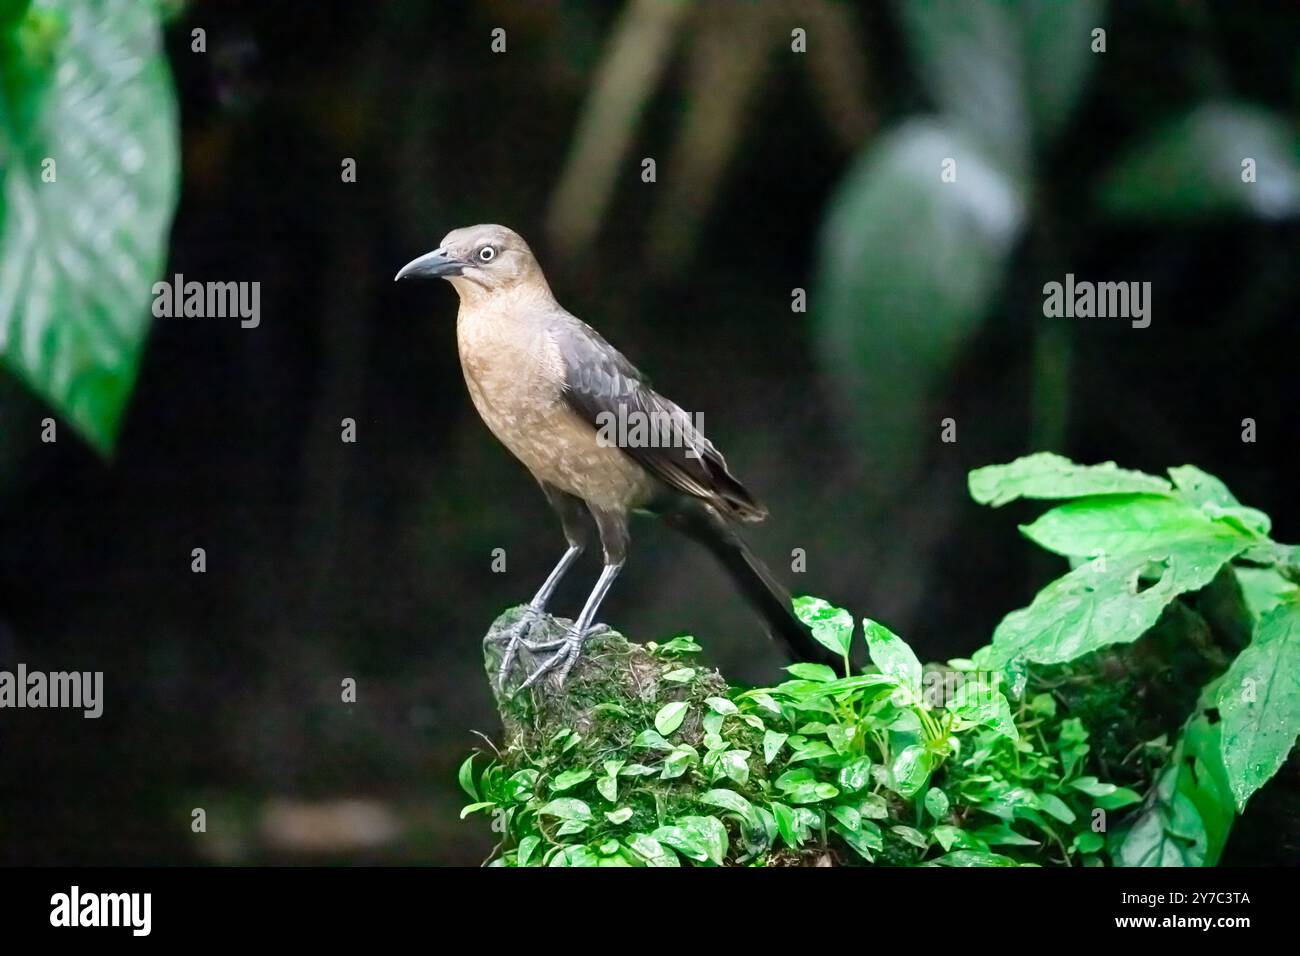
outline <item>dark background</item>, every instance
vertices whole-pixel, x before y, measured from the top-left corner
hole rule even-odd
[[[1038,159],[1034,189],[1041,213],[1017,242],[990,314],[924,401],[921,450],[902,459],[829,374],[817,324],[818,244],[844,175],[884,128],[932,108],[890,5],[700,4],[673,45],[591,242],[576,241],[547,218],[622,4],[194,2],[168,25],[168,49],[182,107],[183,183],[166,276],[261,282],[262,326],[245,330],[233,319],[158,319],[114,456],[106,461],[73,439],[21,448],[0,489],[0,662],[106,672],[106,716],[94,722],[69,712],[9,712],[0,723],[0,863],[287,862],[308,861],[478,863],[492,844],[481,820],[459,823],[455,766],[497,723],[477,643],[496,612],[531,595],[564,547],[558,525],[528,475],[478,422],[460,378],[450,286],[392,284],[394,272],[458,225],[500,221],[530,239],[561,302],[602,331],[684,408],[702,413],[710,436],[773,513],[750,537],[793,587],[888,622],[928,660],[969,653],[1060,568],[1015,534],[1029,511],[979,509],[965,494],[965,471],[1039,448],[1154,471],[1191,461],[1224,479],[1242,501],[1270,512],[1279,541],[1300,539],[1294,474],[1300,239],[1296,223],[1227,215],[1178,224],[1113,223],[1098,214],[1085,188],[1110,158],[1201,98],[1226,92],[1300,120],[1300,20],[1291,4],[1121,3],[1105,12],[1110,41],[1060,139]],[[712,663],[739,682],[776,681],[782,662],[708,558],[653,524],[636,525],[630,563],[600,617],[641,641],[693,632]],[[1042,284],[1070,272],[1097,279],[1149,279],[1156,288],[1152,328],[1100,320],[1069,322],[1068,408],[1041,426],[1034,354]],[[744,107],[727,114],[726,88],[700,87],[711,18],[733,18],[723,35],[772,34],[758,67],[734,68]],[[737,125],[712,173],[673,160],[690,116],[712,103]],[[788,24],[830,15],[839,79],[820,78],[789,50]],[[575,613],[598,568],[590,555],[566,581],[553,610]],[[37,419],[48,413],[7,380],[3,399]],[[790,312],[791,288],[810,288],[811,313]],[[640,182],[640,157],[658,157],[659,183]],[[960,440],[941,444],[938,421],[955,416]],[[788,553],[804,547],[808,571],[790,575]],[[192,27],[207,29],[208,53],[190,52]],[[358,703],[339,702],[344,677],[358,680]],[[490,30],[507,29],[508,53],[491,53]],[[207,809],[207,834],[190,833],[193,807]],[[207,573],[190,572],[191,548],[207,549]],[[341,418],[357,420],[357,443],[339,441]],[[357,182],[340,182],[341,158],[357,159]],[[1241,442],[1242,418],[1258,421],[1258,442]],[[490,571],[496,547],[507,550],[507,573]]]

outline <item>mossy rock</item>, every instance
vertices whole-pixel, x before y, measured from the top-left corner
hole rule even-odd
[[[504,694],[495,685],[507,635],[527,610],[523,605],[508,610],[496,619],[483,640],[485,669],[492,685],[505,732],[505,749],[518,749],[526,753],[539,753],[560,731],[568,729],[583,737],[583,749],[596,754],[626,750],[641,731],[653,727],[656,714],[669,702],[684,701],[689,704],[682,724],[671,736],[673,743],[700,747],[703,737],[703,716],[708,713],[707,698],[727,696],[728,683],[716,669],[706,669],[679,657],[657,656],[644,646],[629,641],[621,634],[608,628],[590,636],[562,688],[552,672],[527,691],[515,692],[520,682],[554,651],[532,652],[521,646]],[[572,620],[543,614],[529,631],[529,641],[549,641],[561,638],[572,624]],[[665,676],[688,666],[695,671],[690,681],[670,681]]]

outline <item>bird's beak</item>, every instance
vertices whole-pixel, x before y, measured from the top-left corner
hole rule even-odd
[[[460,275],[465,266],[464,262],[450,255],[443,249],[437,249],[413,260],[402,267],[396,275],[394,282],[407,278],[448,278]]]

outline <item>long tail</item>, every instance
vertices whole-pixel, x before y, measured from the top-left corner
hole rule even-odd
[[[712,507],[696,499],[675,501],[674,506],[660,512],[661,517],[672,527],[707,548],[729,574],[738,589],[765,623],[769,634],[794,660],[828,664],[837,668],[842,662],[813,638],[809,630],[793,613],[790,595],[726,520]]]

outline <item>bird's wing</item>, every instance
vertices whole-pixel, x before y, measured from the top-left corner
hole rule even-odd
[[[604,433],[627,454],[671,488],[714,504],[726,513],[743,520],[762,520],[767,510],[729,473],[724,457],[694,424],[684,410],[652,389],[647,379],[620,353],[591,327],[567,314],[554,325],[555,338],[564,364],[564,399],[578,415]]]

